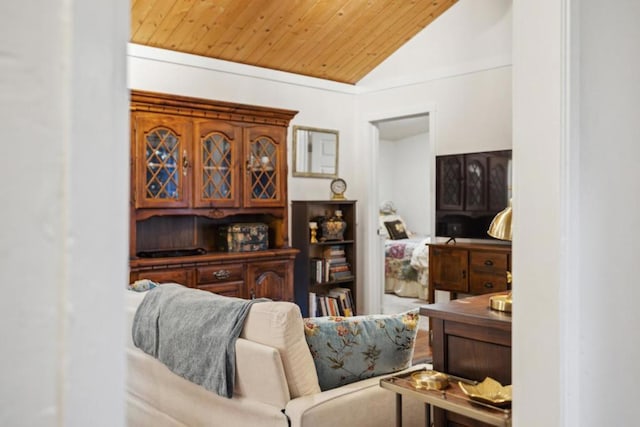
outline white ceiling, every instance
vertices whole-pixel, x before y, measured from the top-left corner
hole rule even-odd
[[[415,116],[381,121],[376,123],[379,130],[379,139],[390,141],[394,141],[403,139],[420,134],[427,133],[429,130],[429,119],[428,115]]]

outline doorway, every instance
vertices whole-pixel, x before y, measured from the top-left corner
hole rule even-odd
[[[406,225],[409,236],[408,240],[390,240],[383,223],[379,223],[378,233],[379,239],[377,257],[375,264],[380,266],[379,272],[381,285],[377,290],[381,303],[380,312],[387,314],[398,313],[422,306],[426,303],[423,290],[418,277],[418,268],[412,269],[416,256],[412,261],[412,251],[419,250],[418,243],[431,236],[433,211],[432,202],[432,144],[430,134],[430,113],[423,113],[414,115],[380,120],[373,123],[378,128],[378,152],[376,168],[377,185],[375,192],[377,196],[377,206],[393,210],[395,215],[399,216]],[[392,246],[394,255],[401,254],[402,259],[390,259],[389,265],[401,266],[400,269],[385,267],[385,253],[390,254]],[[410,272],[405,279],[402,270]],[[428,277],[424,273],[421,278]]]

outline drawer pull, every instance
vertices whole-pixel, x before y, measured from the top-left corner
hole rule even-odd
[[[484,285],[485,288],[489,288],[487,289],[493,288],[493,283],[491,282],[485,282]]]
[[[220,280],[227,279],[231,276],[231,273],[227,270],[219,270],[215,272],[214,271],[213,275],[216,279]]]
[[[487,260],[483,263],[487,266],[492,266],[494,264],[492,260]]]

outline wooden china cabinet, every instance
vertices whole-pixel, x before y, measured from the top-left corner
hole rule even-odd
[[[160,282],[174,282],[226,295],[248,298],[263,297],[293,301],[293,263],[297,250],[290,248],[288,242],[286,134],[289,123],[297,112],[140,91],[131,91],[131,169],[130,281],[146,278]],[[268,249],[249,252],[224,252],[218,241],[226,226],[238,223],[246,224],[259,223],[268,225]]]

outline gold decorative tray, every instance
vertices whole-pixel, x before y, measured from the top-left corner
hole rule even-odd
[[[471,399],[480,402],[500,407],[503,407],[511,404],[512,400],[512,385],[503,386],[497,381],[490,377],[486,377],[485,380],[475,385],[470,384],[459,381],[458,384],[461,390]]]
[[[445,374],[437,371],[431,370],[424,370],[413,373],[411,376],[412,385],[417,389],[438,390],[446,389],[449,385],[448,376]]]

